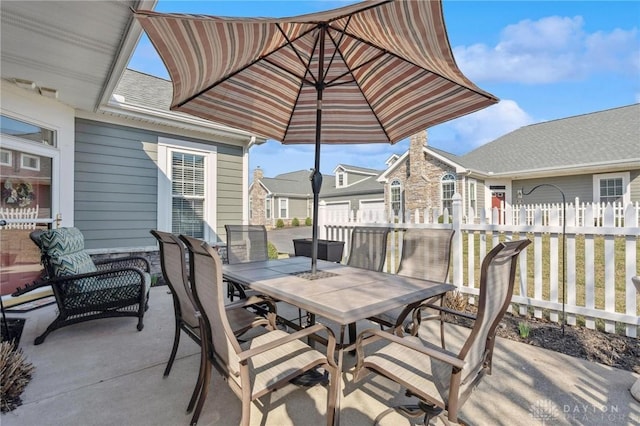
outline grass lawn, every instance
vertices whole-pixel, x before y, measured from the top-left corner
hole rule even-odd
[[[624,313],[626,306],[626,287],[633,284],[625,282],[625,237],[615,237],[614,243],[615,275],[615,302],[616,312]],[[595,307],[603,310],[605,302],[605,256],[604,237],[598,235],[594,240],[594,257],[593,261],[595,297]],[[576,255],[575,259],[576,267],[576,301],[578,306],[585,306],[585,244],[585,236],[576,236],[575,247]],[[551,257],[550,244],[550,236],[547,234],[542,236],[542,268],[543,274],[542,281],[543,300],[549,300],[550,288],[550,261]],[[527,248],[527,296],[534,297],[534,243]],[[558,300],[562,301],[562,241],[561,237],[558,241],[558,250],[555,254],[558,258]],[[479,280],[481,260],[479,256],[480,242],[480,234],[475,234],[475,271],[474,275],[476,288],[479,284]],[[468,283],[468,233],[464,233],[463,238],[464,264],[464,282]],[[636,298],[636,314],[640,315],[640,296]],[[636,271],[640,271],[640,256],[636,255]],[[636,253],[640,253],[640,239],[636,239]],[[487,241],[486,253],[491,249],[491,241]],[[526,237],[534,242],[534,235],[529,233]],[[515,281],[519,282],[519,269]],[[514,239],[521,238],[517,235],[513,235]],[[504,235],[500,234],[500,239],[504,240]],[[518,284],[514,292],[518,294]],[[568,259],[571,254],[567,252]]]

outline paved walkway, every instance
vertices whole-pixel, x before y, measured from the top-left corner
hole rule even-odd
[[[312,238],[312,227],[308,226],[301,226],[299,227],[293,227],[269,230],[267,235],[268,241],[272,242],[280,253],[289,253],[290,255],[294,255],[293,239],[302,238]]]
[[[28,317],[21,342],[25,357],[37,368],[23,395],[23,405],[12,412],[0,416],[1,426],[47,426],[104,425],[161,426],[188,425],[190,420],[185,410],[196,380],[199,361],[199,347],[184,335],[173,370],[166,379],[162,375],[171,347],[174,330],[172,301],[166,286],[151,289],[150,308],[145,317],[145,329],[138,333],[135,318],[103,319],[63,328],[52,333],[41,346],[33,346],[33,339],[42,332],[55,316],[55,306],[48,306],[19,316]],[[493,374],[484,378],[461,410],[463,418],[474,425],[640,425],[640,404],[632,399],[629,390],[638,375],[516,342],[497,338]],[[324,424],[327,392],[325,387],[301,388],[290,385],[252,405],[251,424],[264,426],[309,425]],[[343,374],[342,426],[372,425],[374,418],[388,407],[407,400],[399,386],[378,375],[355,384],[350,370]],[[240,401],[214,370],[211,387],[199,424],[222,426],[240,424]],[[408,425],[410,421],[396,414],[384,417],[382,425]],[[467,330],[450,325],[447,331],[450,341],[462,339]],[[278,306],[281,313],[287,314],[287,306]],[[373,325],[360,322],[359,330]],[[346,361],[353,363],[353,357],[347,356]]]

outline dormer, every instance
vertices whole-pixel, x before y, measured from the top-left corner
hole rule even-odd
[[[346,171],[342,166],[338,166],[334,171],[335,175],[335,182],[336,188],[342,188],[347,186],[348,185],[347,180],[347,176],[348,176]]]

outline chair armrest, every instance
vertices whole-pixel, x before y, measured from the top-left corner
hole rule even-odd
[[[476,315],[469,313],[459,311],[455,310],[442,306],[435,305],[431,303],[426,303],[419,306],[418,309],[425,308],[429,308],[447,313],[465,318],[472,320],[476,320]]]
[[[360,333],[356,341],[356,349],[358,356],[358,364],[364,356],[362,347],[365,345],[381,339],[396,343],[410,349],[421,353],[438,360],[446,363],[457,369],[462,369],[467,362],[459,358],[452,352],[443,349],[421,345],[390,333],[389,332],[376,329],[367,329]],[[370,337],[365,336],[370,335]]]
[[[273,341],[267,343],[263,345],[240,352],[238,355],[240,362],[245,362],[250,358],[278,347],[295,340],[298,340],[305,337],[323,330],[327,331],[328,336],[327,341],[327,358],[330,365],[337,368],[335,361],[335,347],[336,345],[335,336],[333,332],[325,326],[321,324],[315,324],[315,325],[305,328]]]
[[[111,269],[116,268],[118,269],[132,267],[136,267],[148,273],[150,272],[150,265],[148,259],[142,256],[131,256],[127,257],[122,257],[110,259],[105,259],[94,263],[99,270]]]
[[[247,298],[238,300],[238,301],[227,304],[225,306],[226,309],[231,309],[247,307],[259,304],[268,304],[272,308],[272,312],[275,312],[275,305],[274,301],[266,296],[255,296],[255,295]]]
[[[23,287],[17,287],[17,288],[11,295],[12,297],[16,297],[27,293],[39,288],[49,286],[52,284],[48,281],[38,280],[31,283],[32,284],[27,284]]]

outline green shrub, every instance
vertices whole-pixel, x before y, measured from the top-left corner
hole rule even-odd
[[[296,227],[300,226],[300,223],[298,218],[297,217],[293,218],[293,219],[291,223],[292,226]]]
[[[444,221],[444,216],[442,215],[441,214],[438,218],[438,223],[442,224]],[[452,217],[450,214],[449,219],[449,223],[452,223]]]
[[[531,329],[529,323],[526,321],[523,321],[519,322],[518,327],[520,337],[525,338],[525,339],[529,337],[530,331]]]
[[[311,226],[312,224],[312,219],[309,217],[308,216],[305,220],[305,225],[307,226]]]
[[[271,242],[267,242],[268,256],[269,259],[278,259],[278,251],[275,245]]]
[[[278,219],[276,223],[276,228],[284,228],[284,221],[282,219]]]

